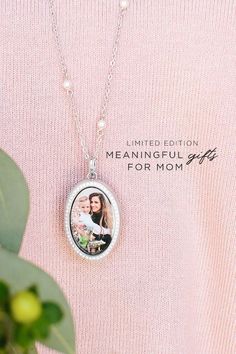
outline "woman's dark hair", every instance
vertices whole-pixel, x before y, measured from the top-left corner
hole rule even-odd
[[[93,197],[98,197],[100,201],[101,205],[101,209],[98,211],[101,211],[102,215],[100,221],[100,225],[102,228],[103,219],[108,228],[112,228],[112,219],[110,211],[110,209],[107,205],[107,203],[103,194],[102,193],[94,192],[89,195],[90,204],[91,202]],[[91,212],[91,216],[93,214],[92,210]]]

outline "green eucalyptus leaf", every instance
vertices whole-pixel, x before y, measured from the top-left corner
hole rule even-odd
[[[74,339],[74,331],[73,322],[70,309],[66,300],[61,290],[51,277],[39,268],[28,262],[21,259],[12,253],[0,248],[0,279],[9,283],[12,293],[14,293],[29,288],[32,284],[36,285],[40,299],[44,302],[50,302],[57,303],[61,309],[63,314],[63,317],[61,321],[50,326],[50,333],[48,338],[39,340],[45,345],[60,352],[67,354],[75,354]]]
[[[37,350],[35,346],[33,346],[28,349],[28,354],[38,354]]]
[[[6,326],[4,322],[0,320],[0,348],[5,348],[7,341],[7,337]]]
[[[36,285],[31,285],[33,286],[30,286],[27,290],[31,292],[38,297],[38,291]]]
[[[29,210],[29,194],[27,185],[24,177],[20,169],[10,157],[0,149],[0,245],[5,248],[13,252],[18,253],[19,251],[26,224]]]
[[[38,319],[38,320],[33,323],[32,323],[31,327],[31,331],[34,336],[35,339],[38,340],[44,339],[48,337],[49,333],[49,327],[50,325],[46,319],[42,316]]]
[[[8,302],[10,294],[9,291],[8,287],[5,283],[0,280],[0,308],[6,306],[4,305]]]
[[[56,304],[52,302],[45,302],[42,304],[43,308],[43,317],[47,320],[49,324],[53,324],[58,322],[62,319],[63,315],[63,314],[59,306]]]
[[[31,346],[33,344],[34,340],[34,338],[32,334],[29,326],[23,325],[18,324],[15,328],[14,337],[14,342],[16,343],[23,348],[27,348]]]
[[[37,350],[35,346],[33,346],[28,349],[28,354],[38,354]]]

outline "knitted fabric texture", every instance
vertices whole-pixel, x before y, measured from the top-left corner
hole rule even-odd
[[[98,164],[99,177],[113,189],[120,203],[122,215],[122,228],[119,240],[114,250],[102,261],[91,263],[80,258],[69,245],[63,227],[64,207],[68,193],[75,184],[87,175],[87,166],[83,158],[68,99],[62,87],[62,76],[51,27],[51,21],[47,0],[1,0],[0,5],[0,56],[1,73],[0,96],[0,145],[20,166],[29,184],[31,199],[31,208],[20,256],[31,261],[52,275],[62,288],[71,306],[76,326],[76,350],[82,354],[235,354],[233,310],[235,290],[234,286],[235,188],[236,52],[236,2],[232,0],[132,0],[124,20],[108,111],[104,145]],[[90,151],[94,148],[96,124],[98,118],[117,20],[118,0],[55,0],[62,47],[75,90],[75,95]],[[179,158],[126,159],[107,157],[106,152],[142,151],[179,152]],[[199,145],[149,146],[126,146],[133,140],[197,141]],[[211,161],[207,158],[200,164],[197,158],[186,166],[186,157],[191,153],[202,154],[215,147],[217,156]],[[151,170],[135,170],[135,164],[139,163],[142,168],[145,162],[151,165]],[[39,354],[54,353],[49,349],[39,345]],[[176,168],[176,163],[185,165],[183,170]],[[134,164],[128,171],[128,163]],[[158,169],[157,164],[164,166]]]

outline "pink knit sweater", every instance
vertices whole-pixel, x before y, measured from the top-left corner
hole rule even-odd
[[[0,63],[1,73],[0,96],[0,147],[11,155],[23,170],[31,191],[31,209],[21,253],[22,257],[30,260],[52,275],[63,289],[72,308],[76,325],[77,353],[82,354],[235,354],[235,336],[233,314],[235,289],[234,285],[235,189],[236,78],[236,1],[230,0],[132,0],[125,18],[109,107],[105,140],[98,167],[100,178],[112,187],[120,202],[122,214],[122,230],[117,246],[108,257],[99,262],[90,263],[78,257],[70,247],[63,229],[64,204],[69,191],[87,173],[67,98],[62,87],[62,80],[53,38],[47,0],[0,0]],[[64,54],[75,86],[75,93],[90,149],[94,146],[95,126],[100,107],[117,18],[118,0],[55,0],[58,12],[58,22]],[[188,164],[190,154],[203,154],[215,148],[216,156],[212,160],[208,154],[204,159],[196,158]],[[117,151],[123,156],[126,151],[131,157],[117,158],[105,154]],[[132,157],[132,152],[151,152],[151,157]],[[147,146],[130,146],[135,141],[148,140]],[[43,354],[54,352],[41,346],[39,352]],[[168,153],[162,158],[163,150]]]

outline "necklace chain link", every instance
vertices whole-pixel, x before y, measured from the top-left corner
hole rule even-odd
[[[97,160],[100,152],[103,141],[104,135],[105,123],[105,119],[107,111],[107,107],[109,102],[111,89],[111,85],[117,60],[117,55],[119,47],[120,37],[123,21],[124,14],[128,6],[128,0],[121,0],[120,3],[115,37],[112,49],[112,53],[111,58],[109,64],[109,68],[106,80],[105,87],[98,124],[97,125],[96,135],[95,152],[92,154],[89,153],[84,134],[80,118],[78,111],[74,94],[74,90],[70,81],[70,77],[68,73],[68,69],[65,60],[61,46],[61,40],[59,34],[58,28],[56,11],[54,3],[54,0],[49,0],[49,6],[52,22],[52,29],[54,36],[61,69],[64,81],[67,85],[66,87],[64,86],[69,97],[72,110],[73,119],[74,118],[80,141],[80,142],[85,160]]]

